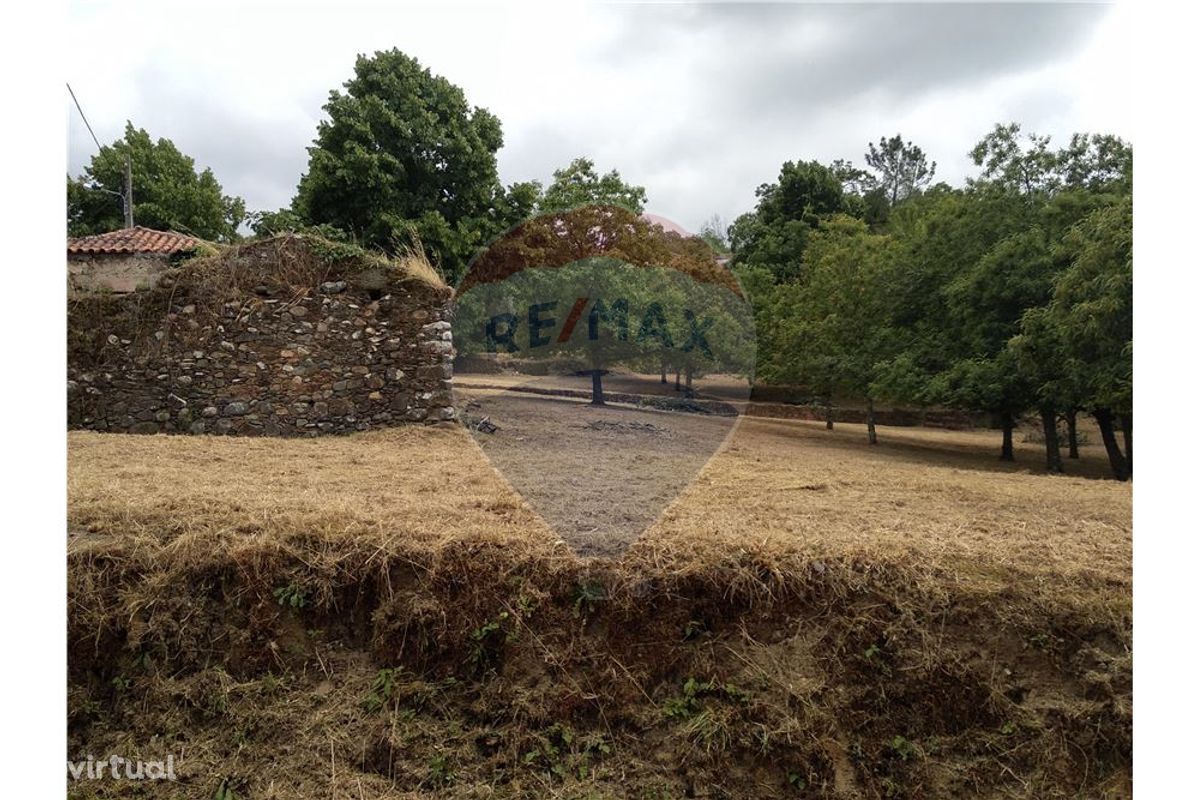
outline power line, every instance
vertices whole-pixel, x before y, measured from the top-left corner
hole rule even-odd
[[[109,190],[101,186],[97,186],[98,190],[120,197],[126,229],[133,227],[132,181],[131,170],[131,160],[127,151],[125,158],[124,194]],[[65,82],[68,90],[99,152],[102,148],[78,100],[68,82]]]
[[[67,88],[86,126],[88,131],[96,145],[98,150],[102,148],[84,113],[78,100],[68,82],[67,83]]]

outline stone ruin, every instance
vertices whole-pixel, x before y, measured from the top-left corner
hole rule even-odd
[[[68,299],[68,427],[119,432],[308,436],[356,431],[407,423],[429,423],[455,419],[451,387],[453,348],[450,318],[451,293],[425,261],[390,261],[348,245],[306,236],[287,235],[228,248],[219,255],[193,258],[166,271],[150,286],[123,293],[106,290],[72,292]]]

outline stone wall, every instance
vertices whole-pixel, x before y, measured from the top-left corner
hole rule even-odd
[[[141,433],[202,433],[293,436],[358,431],[380,426],[454,419],[451,389],[453,345],[448,317],[449,289],[413,278],[392,265],[381,267],[379,258],[317,256],[310,241],[290,235],[235,248],[218,257],[189,261],[160,279],[158,287],[119,296],[101,292],[70,299],[68,317],[68,425],[73,428]]]

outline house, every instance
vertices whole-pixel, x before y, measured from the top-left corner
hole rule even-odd
[[[126,293],[155,285],[160,277],[183,255],[194,251],[205,244],[202,240],[178,233],[136,226],[96,235],[67,239],[67,259],[69,286],[70,291],[107,290],[116,293]]]

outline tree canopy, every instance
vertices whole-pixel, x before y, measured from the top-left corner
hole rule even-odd
[[[867,179],[867,189],[878,188],[892,206],[927,187],[931,182],[936,170],[936,161],[930,162],[919,147],[906,141],[898,134],[889,138],[881,138],[878,144],[870,143],[865,158],[866,163],[876,173]]]
[[[237,231],[245,216],[245,203],[240,198],[225,195],[211,169],[197,170],[194,159],[182,153],[171,140],[163,138],[154,141],[148,132],[127,122],[124,136],[110,145],[103,146],[78,178],[67,180],[67,212],[68,236],[79,236],[107,232],[124,226],[124,211],[120,195],[124,192],[126,159],[130,161],[133,189],[133,216],[136,223],[150,228],[179,231],[209,240],[231,241],[237,238]]]
[[[1004,432],[1001,457],[1013,459],[1012,430],[1024,414],[1036,416],[1045,435],[1047,468],[1064,469],[1057,442],[1057,420],[1067,419],[1072,437],[1078,411],[1095,415],[1116,476],[1131,474],[1131,147],[1115,136],[1079,133],[1056,150],[1049,137],[1023,133],[1017,124],[997,125],[970,153],[981,172],[960,189],[932,183],[935,166],[919,148],[897,136],[869,145],[864,170],[843,159],[824,167],[814,162],[786,162],[777,183],[759,187],[757,209],[739,218],[730,232],[736,272],[753,299],[759,346],[758,372],[767,380],[805,387],[813,399],[855,398],[867,403],[870,419],[877,399],[919,407],[934,405],[989,415]],[[1125,434],[1123,453],[1114,433],[1117,422]]]
[[[329,118],[321,122],[293,203],[293,210],[306,225],[328,224],[347,232],[362,244],[390,250],[420,240],[451,278],[458,275],[477,248],[528,211],[529,187],[522,185],[505,192],[497,176],[496,153],[503,143],[500,121],[486,109],[471,106],[461,89],[396,49],[357,58],[353,77],[344,84],[344,91],[333,90],[324,108]]]
[[[847,209],[841,179],[828,167],[814,161],[804,162],[787,161],[781,168],[778,180],[774,183],[760,185],[756,191],[758,201],[756,211],[739,216],[729,230],[729,237],[736,263],[742,266],[764,268],[778,280],[796,279],[802,273],[804,259],[804,251],[810,236],[822,220]]]
[[[573,160],[567,167],[556,170],[553,174],[553,180],[545,190],[538,203],[539,210],[543,212],[566,211],[584,205],[604,205],[624,208],[636,214],[642,213],[647,198],[644,187],[632,185],[625,182],[618,171],[614,169],[602,175],[596,172],[594,162],[585,156]]]

